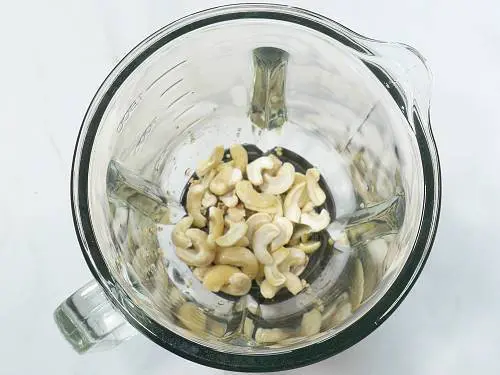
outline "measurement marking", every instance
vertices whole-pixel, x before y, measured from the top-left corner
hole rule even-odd
[[[187,60],[184,60],[182,61],[170,68],[166,71],[163,73],[149,85],[146,89],[146,91],[147,91],[160,80],[167,74],[169,73],[176,68],[183,64],[187,62]]]
[[[176,116],[175,116],[173,120],[176,121],[178,119],[187,112],[193,108],[194,108],[195,105],[194,104],[190,106]]]
[[[183,81],[183,78],[180,78],[179,80],[175,82],[164,91],[162,93],[160,96],[161,97],[165,95],[168,91]]]
[[[169,109],[176,103],[186,96],[192,93],[193,92],[187,92],[183,94],[172,102],[167,106],[167,109]]]

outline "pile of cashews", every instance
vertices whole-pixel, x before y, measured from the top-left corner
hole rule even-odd
[[[273,298],[280,289],[285,288],[295,295],[304,289],[307,283],[299,278],[308,263],[309,255],[321,247],[320,241],[310,241],[309,234],[324,230],[331,222],[329,212],[323,208],[318,213],[315,209],[326,201],[326,195],[319,185],[320,173],[316,168],[307,169],[305,175],[297,172],[291,163],[283,162],[274,154],[260,157],[249,163],[247,151],[241,144],[231,146],[226,156],[224,146],[217,146],[208,159],[199,163],[196,169],[197,178],[190,181],[186,199],[187,215],[176,224],[171,237],[178,257],[193,269],[193,273],[208,290],[215,292],[221,291],[234,296],[242,296],[248,293],[254,279],[260,286],[262,297]]]

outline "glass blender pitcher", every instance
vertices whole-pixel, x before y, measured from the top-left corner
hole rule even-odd
[[[65,337],[78,352],[113,346],[139,332],[170,351],[204,365],[238,371],[273,371],[298,367],[325,359],[355,344],[379,326],[398,306],[414,284],[430,252],[438,223],[441,188],[439,162],[429,120],[430,73],[421,54],[406,45],[381,42],[363,37],[329,19],[307,11],[286,6],[241,4],[216,8],[197,13],[170,24],[141,42],[117,65],[98,90],[84,118],[74,154],[71,189],[74,222],[81,249],[95,279],[58,306],[54,319]],[[326,230],[332,242],[310,259],[306,269],[308,288],[297,295],[281,295],[266,301],[254,293],[236,298],[209,292],[177,256],[170,238],[173,227],[186,213],[182,197],[198,160],[207,159],[212,149],[217,145],[244,144],[264,152],[280,147],[300,164],[302,160],[319,169],[332,203],[329,208],[332,221]]]

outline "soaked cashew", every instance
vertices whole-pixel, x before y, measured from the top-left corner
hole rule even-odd
[[[316,206],[322,205],[326,199],[326,195],[319,185],[318,183],[320,179],[320,173],[318,169],[314,168],[311,168],[306,171],[306,184],[308,196],[312,203]]]
[[[295,186],[303,182],[306,183],[306,177],[303,173],[296,172],[295,174],[293,186]],[[307,193],[307,189],[305,189],[302,193],[298,203],[300,208],[303,208],[309,200],[308,194]]]
[[[235,245],[237,247],[248,247],[250,244],[250,242],[247,236],[243,236]]]
[[[308,312],[303,315],[301,323],[300,336],[311,336],[316,334],[320,332],[321,326],[321,322],[322,316],[319,310],[315,308]]]
[[[211,268],[209,267],[198,267],[193,270],[193,274],[198,280],[203,281],[205,275],[208,271]]]
[[[195,333],[202,333],[205,331],[206,321],[206,316],[201,309],[191,302],[187,302],[180,306],[177,312],[176,316],[181,323],[189,330]]]
[[[201,185],[202,185],[206,188],[204,189],[209,189],[210,184],[215,177],[217,173],[217,171],[214,167],[214,169],[210,170],[211,171],[201,178]]]
[[[273,252],[272,255],[273,259],[275,264],[279,265],[289,257],[290,253],[290,249],[285,247],[281,247],[281,248]]]
[[[269,155],[269,157],[273,162],[273,166],[269,171],[269,173],[274,177],[279,170],[283,163],[282,162],[276,155],[272,154]]]
[[[278,227],[270,223],[266,223],[256,230],[253,236],[252,243],[254,252],[256,256],[260,263],[267,265],[273,263],[273,258],[269,252],[268,247],[273,240],[279,235],[280,231]]]
[[[279,342],[292,336],[292,333],[279,328],[266,329],[262,328],[257,328],[255,335],[255,341],[260,344],[267,344]]]
[[[260,285],[260,292],[263,297],[267,299],[271,299],[274,298],[277,292],[282,289],[283,286],[279,286],[277,287],[270,284],[268,280],[263,280],[261,284]]]
[[[237,268],[233,266],[225,265],[215,265],[205,274],[203,282],[204,287],[213,292],[217,292],[221,291],[235,296],[239,296],[247,294],[251,286],[251,279]]]
[[[208,160],[200,162],[196,170],[196,174],[200,177],[204,176],[208,173],[214,168],[218,166],[222,160],[224,155],[224,147],[220,146],[217,146],[213,151],[211,155]]]
[[[247,177],[250,182],[254,185],[258,186],[264,183],[262,174],[263,170],[268,170],[273,168],[274,164],[273,159],[268,156],[262,156],[247,165]]]
[[[359,258],[356,258],[354,261],[351,279],[350,298],[352,309],[353,311],[357,309],[360,305],[363,299],[364,295],[364,272],[362,264]]]
[[[273,221],[274,225],[279,228],[280,232],[278,236],[272,241],[271,246],[271,251],[274,251],[287,244],[291,238],[293,231],[293,226],[292,222],[285,217],[276,216]]]
[[[207,234],[201,230],[196,228],[192,228],[185,231],[186,236],[191,239],[194,249],[187,248],[176,247],[176,253],[179,258],[188,265],[193,266],[199,267],[206,266],[213,262],[215,256],[215,252],[213,248],[207,241]]]
[[[207,220],[201,213],[201,203],[205,190],[204,186],[200,184],[191,185],[187,193],[186,206],[188,214],[193,218],[193,226],[200,228],[206,226]]]
[[[290,163],[284,163],[278,171],[276,177],[268,174],[264,174],[264,182],[260,187],[262,192],[270,194],[281,194],[287,191],[292,185],[294,181],[295,175],[295,170],[294,166]]]
[[[232,207],[228,208],[227,213],[225,219],[226,221],[235,222],[239,222],[244,220],[246,215],[246,213],[245,208],[241,205],[242,206]]]
[[[301,212],[303,213],[307,213],[313,211],[315,206],[312,201],[309,201],[302,207]]]
[[[311,254],[313,253],[321,247],[321,241],[308,241],[310,242],[301,243],[297,245],[297,248],[301,250],[306,254]]]
[[[280,272],[276,263],[271,263],[273,264],[265,265],[264,268],[264,272],[266,281],[267,281],[273,286],[278,287],[284,285],[288,279]]]
[[[204,194],[202,199],[201,204],[203,208],[207,208],[215,206],[217,203],[217,197],[211,193],[207,190]]]
[[[190,216],[186,216],[179,221],[175,226],[173,230],[171,235],[173,244],[176,246],[184,248],[188,248],[192,246],[192,242],[190,238],[185,235],[186,230],[190,228],[193,222],[193,218]]]
[[[217,239],[223,235],[224,229],[224,223],[223,212],[220,208],[216,207],[211,207],[209,210],[209,234],[207,240],[209,244],[213,247],[215,247]]]
[[[310,227],[309,227],[305,225],[296,225],[292,236],[288,244],[288,245],[292,246],[296,246],[297,245],[301,242],[305,242],[308,241],[303,238],[308,235],[311,231]]]
[[[300,219],[300,223],[310,226],[312,232],[318,232],[326,228],[330,223],[330,215],[326,209],[322,209],[319,214],[314,211],[307,213],[302,213]]]
[[[244,247],[231,247],[227,248],[223,248],[218,250],[215,260],[216,264],[228,265],[235,266],[241,268],[241,271],[247,275],[250,279],[254,279],[256,277],[259,270],[259,265],[257,259],[252,251]]]
[[[244,172],[245,174],[248,163],[248,154],[246,150],[242,145],[238,144],[237,144],[230,147],[230,152],[232,159],[234,162],[234,167],[239,169],[243,174]]]
[[[285,285],[288,290],[294,295],[296,295],[301,291],[304,289],[304,285],[297,275],[291,272],[284,272],[283,275],[285,279]]]
[[[250,241],[250,246],[252,243],[253,235],[255,231],[263,225],[272,221],[272,219],[270,215],[266,213],[255,213],[248,218],[246,222],[248,226],[247,235],[247,236]]]
[[[242,174],[240,170],[236,168],[234,168],[226,162],[220,169],[220,170],[215,177],[211,182],[209,187],[211,192],[219,196],[227,193],[232,190],[236,183],[242,180]]]
[[[239,200],[234,190],[231,191],[223,195],[219,196],[220,201],[226,206],[230,208],[232,207],[236,207],[238,205],[239,201]]]
[[[282,272],[289,272],[295,267],[304,265],[307,261],[308,258],[302,250],[295,248],[289,248],[289,254],[287,258],[279,265],[279,270]]]
[[[299,223],[301,216],[301,211],[298,203],[302,193],[305,189],[305,181],[294,186],[287,194],[284,203],[284,212],[285,216],[292,222]]]
[[[277,201],[275,196],[270,194],[261,193],[257,192],[249,181],[241,181],[236,184],[235,190],[238,197],[247,207],[249,206],[260,209],[270,208],[275,206]]]
[[[231,222],[228,231],[220,237],[216,239],[216,245],[223,247],[229,247],[234,245],[246,235],[248,226],[245,222],[236,222],[238,223]]]

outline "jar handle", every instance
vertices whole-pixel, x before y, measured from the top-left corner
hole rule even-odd
[[[59,329],[65,338],[80,355],[91,350],[94,351],[109,349],[134,336],[137,332],[125,319],[121,313],[111,304],[100,285],[94,280],[84,285],[58,306],[54,313],[54,319]]]

